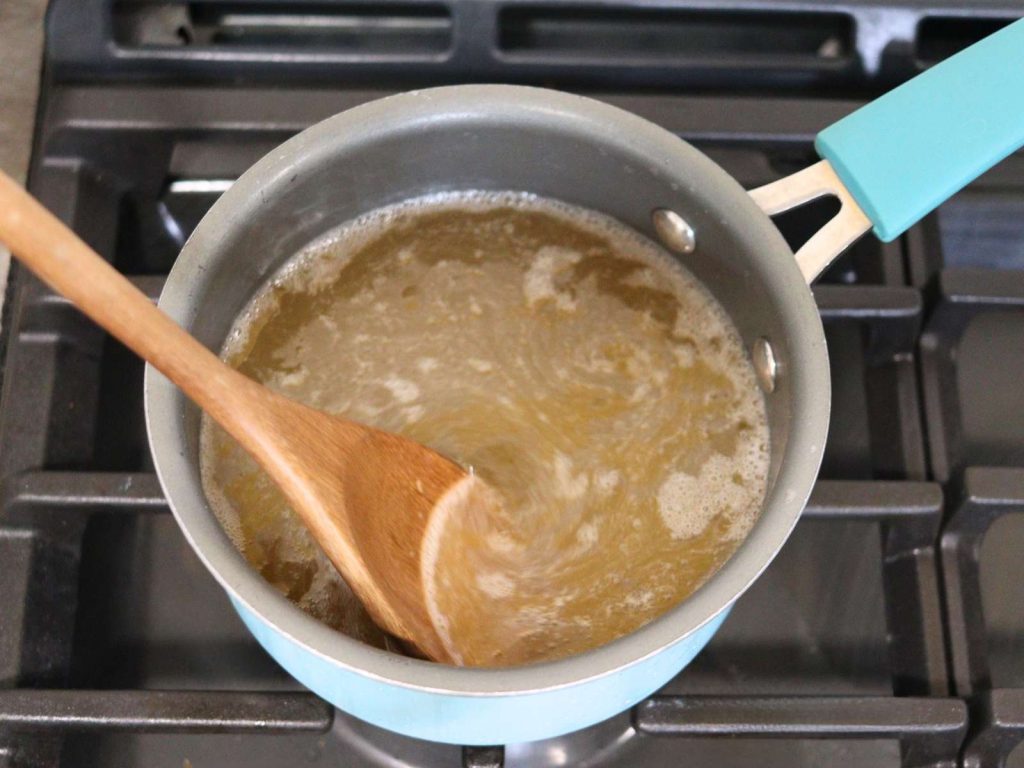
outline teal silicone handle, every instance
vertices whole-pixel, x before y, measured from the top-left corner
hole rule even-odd
[[[876,235],[885,242],[894,239],[978,176],[1024,144],[1024,20],[1016,22],[937,65],[822,131],[814,142],[819,155],[830,162],[839,177],[872,222]]]

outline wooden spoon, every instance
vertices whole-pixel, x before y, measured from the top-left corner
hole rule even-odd
[[[35,274],[101,326],[170,379],[241,444],[274,480],[376,622],[390,633],[409,642],[433,660],[453,661],[428,613],[421,572],[424,531],[439,505],[447,517],[457,505],[477,503],[489,493],[485,485],[452,461],[411,440],[318,411],[278,395],[227,366],[156,307],[144,295],[15,182],[0,171],[0,240]]]

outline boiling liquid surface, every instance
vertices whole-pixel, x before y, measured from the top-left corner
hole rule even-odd
[[[464,464],[501,493],[505,509],[499,517],[454,519],[436,529],[424,557],[428,603],[456,658],[469,665],[503,666],[562,657],[606,643],[647,623],[691,594],[728,558],[755,521],[766,489],[768,434],[764,403],[739,337],[724,312],[702,286],[651,242],[603,216],[525,194],[462,193],[403,203],[363,217],[308,248],[284,268],[241,316],[224,350],[225,359],[247,375],[298,401],[418,440]],[[204,419],[203,484],[224,527],[251,564],[290,599],[326,623],[375,645],[385,642],[270,480],[217,426]]]

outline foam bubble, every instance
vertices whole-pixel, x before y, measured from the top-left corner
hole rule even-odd
[[[595,484],[600,493],[605,494],[610,494],[619,484],[621,480],[621,473],[617,470],[605,470],[597,472],[595,476]]]
[[[507,597],[514,593],[515,583],[508,575],[497,572],[477,573],[476,580],[477,586],[486,594],[491,597],[496,598]]]
[[[589,479],[584,472],[573,474],[574,465],[571,458],[560,452],[556,452],[553,463],[556,491],[556,495],[569,500],[580,498],[585,494],[589,485]]]
[[[654,601],[654,592],[650,590],[640,592],[634,592],[627,595],[623,601],[626,607],[634,610],[646,608]]]
[[[558,309],[564,311],[574,311],[577,306],[575,299],[568,293],[557,288],[556,281],[567,269],[579,262],[583,255],[578,252],[556,246],[545,246],[538,250],[523,280],[523,292],[528,306],[533,306],[545,300],[552,300]]]
[[[405,418],[407,424],[414,423],[422,419],[426,412],[426,408],[422,405],[418,404],[402,409],[402,413]]]
[[[384,386],[390,391],[393,397],[401,403],[411,403],[420,397],[420,388],[415,382],[393,375],[383,382]]]
[[[592,523],[581,525],[577,531],[576,538],[578,545],[584,549],[590,549],[597,543],[599,535],[598,529],[596,525]]]
[[[287,373],[281,373],[274,376],[267,380],[266,384],[274,389],[283,390],[299,386],[305,382],[309,375],[308,367],[301,366],[297,369]]]
[[[514,552],[520,548],[512,537],[499,532],[492,532],[487,535],[486,540],[487,546],[496,552],[503,554],[508,554]]]
[[[624,280],[624,284],[634,287],[658,288],[658,277],[654,270],[648,267],[637,270],[632,273]]]
[[[696,476],[683,471],[672,472],[659,488],[656,496],[659,515],[674,538],[690,538],[699,535],[718,514],[734,518],[752,519],[761,497],[761,489],[758,484],[737,482],[737,477],[758,477],[764,468],[754,465],[751,455],[744,456],[742,463],[714,452],[704,463]]]

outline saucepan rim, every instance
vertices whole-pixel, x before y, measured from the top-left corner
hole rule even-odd
[[[297,608],[251,568],[222,530],[197,483],[193,483],[183,425],[184,395],[148,365],[144,383],[147,432],[157,473],[172,510],[188,542],[223,588],[260,620],[308,652],[349,671],[391,685],[440,694],[484,697],[534,694],[583,683],[624,670],[683,640],[727,609],[766,568],[795,526],[816,479],[827,433],[830,404],[830,384],[824,334],[814,301],[790,250],[776,228],[735,180],[699,151],[667,131],[639,117],[602,102],[555,91],[520,86],[476,85],[444,87],[406,93],[361,105],[316,124],[282,144],[250,168],[214,204],[185,245],[166,282],[158,305],[185,328],[198,313],[196,285],[238,207],[289,171],[295,158],[344,142],[370,139],[376,129],[404,121],[429,121],[439,115],[466,117],[502,110],[532,119],[562,121],[566,126],[611,142],[627,140],[632,151],[642,151],[667,174],[682,166],[688,171],[687,185],[696,179],[709,191],[728,200],[737,227],[746,227],[764,257],[775,260],[768,290],[776,291],[791,352],[786,367],[794,410],[785,455],[772,490],[753,529],[729,560],[698,590],[672,610],[630,634],[594,650],[560,660],[519,667],[495,669],[460,668],[408,658],[371,647],[331,629]]]

